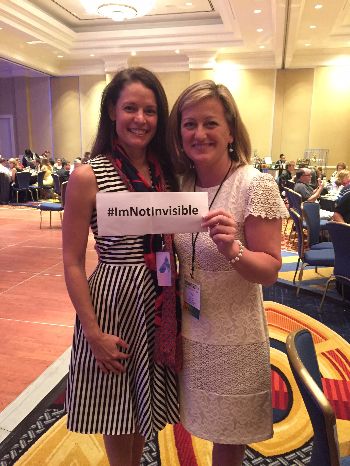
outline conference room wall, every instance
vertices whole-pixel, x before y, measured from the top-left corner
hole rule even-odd
[[[310,125],[310,147],[315,147],[329,149],[328,165],[334,167],[339,161],[343,161],[349,166],[350,160],[350,67],[326,67],[315,69],[314,76],[313,97],[312,101]]]
[[[2,78],[0,81],[0,114],[5,115],[11,115],[13,118],[13,138],[15,146],[14,149],[14,153],[9,155],[14,156],[18,155],[21,151],[22,146],[28,147],[29,143],[28,119],[27,112],[26,95],[25,86],[20,84],[24,82],[23,78]]]
[[[311,110],[313,90],[313,81],[314,73],[313,69],[300,69],[295,70],[278,70],[276,80],[276,87],[274,109],[274,119],[272,141],[272,152],[276,161],[281,153],[285,154],[288,160],[292,160],[296,161],[299,158],[303,158],[305,149],[309,148],[309,135]]]
[[[46,77],[38,77],[31,79],[25,77],[26,83],[28,118],[29,145],[24,147],[29,147],[36,151],[40,154],[47,150],[53,153],[51,101],[50,79]]]
[[[99,119],[99,112],[102,92],[106,85],[106,76],[80,76],[79,79],[80,107],[81,131],[81,142],[82,154],[87,151],[90,151],[95,138]]]
[[[79,77],[53,77],[51,81],[52,115],[52,121],[54,148],[54,153],[55,157],[64,157],[68,160],[72,161],[77,157],[82,155],[82,133],[81,129],[83,125],[81,117],[80,100]]]

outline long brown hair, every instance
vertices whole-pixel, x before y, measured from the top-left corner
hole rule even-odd
[[[181,127],[182,112],[188,107],[208,98],[215,98],[223,105],[225,117],[233,139],[234,152],[229,152],[229,156],[240,165],[245,165],[250,163],[251,151],[251,145],[249,136],[246,128],[241,118],[236,102],[227,87],[221,84],[217,84],[211,80],[203,80],[190,86],[179,96],[172,109],[169,119],[167,137],[167,146],[172,158],[175,167],[179,174],[188,174],[192,167],[191,163],[182,148]]]
[[[170,186],[173,190],[177,190],[177,183],[169,154],[166,149],[165,138],[169,112],[167,98],[163,87],[158,78],[150,71],[142,67],[132,67],[119,71],[105,88],[102,94],[100,109],[100,116],[97,134],[95,141],[91,150],[91,158],[95,157],[100,154],[107,154],[112,152],[112,142],[115,135],[115,122],[111,120],[109,113],[109,109],[111,105],[115,106],[123,89],[129,84],[139,82],[154,93],[157,105],[158,120],[156,133],[149,145],[149,149],[155,156],[159,162],[166,178]]]

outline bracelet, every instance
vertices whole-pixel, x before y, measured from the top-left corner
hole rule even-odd
[[[233,258],[228,260],[232,265],[236,265],[234,264],[239,261],[242,256],[244,248],[244,247],[241,241],[237,240],[236,240],[239,245],[239,251],[237,255]]]

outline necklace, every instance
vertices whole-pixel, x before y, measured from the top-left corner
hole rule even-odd
[[[192,232],[192,251],[191,272],[191,277],[193,280],[195,265],[195,247],[199,232],[197,232],[195,236]],[[220,184],[209,206],[209,212],[212,207],[216,198],[220,191],[230,172],[232,168],[233,163],[232,159],[231,161],[230,166]],[[194,191],[195,193],[196,187],[197,175],[196,177],[195,175],[194,186]]]

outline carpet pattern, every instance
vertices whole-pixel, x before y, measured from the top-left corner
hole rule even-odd
[[[288,395],[292,401],[284,412],[274,424],[274,438],[251,445],[247,449],[244,466],[280,466],[309,464],[312,445],[312,429],[305,407],[290,370],[285,350],[285,340],[289,332],[301,328],[307,328],[312,332],[323,378],[340,381],[350,385],[350,345],[336,333],[326,326],[301,312],[273,302],[265,302],[265,306],[271,342],[271,364],[282,374],[287,384],[280,384],[281,387],[287,387]],[[101,435],[84,435],[68,432],[65,423],[65,416],[59,420],[27,451],[17,460],[17,465],[35,466],[39,465],[58,466],[74,464],[85,466],[108,466]],[[192,436],[180,425],[172,426],[168,425],[158,436],[158,441],[151,442],[146,445],[141,466],[209,466],[211,462],[212,443]],[[337,419],[337,425],[341,455],[350,455],[350,440],[347,435],[350,430],[350,419]],[[13,462],[2,462],[0,466],[10,466]],[[24,440],[28,443],[29,434]]]

